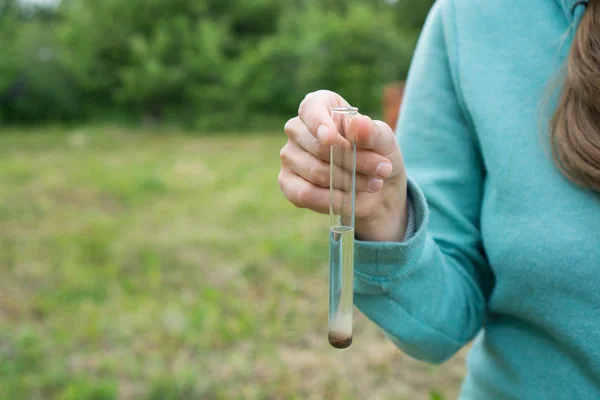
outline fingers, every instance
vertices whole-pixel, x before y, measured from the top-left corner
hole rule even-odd
[[[280,171],[279,178],[279,184],[283,193],[288,200],[297,207],[302,208],[307,208],[320,213],[325,214],[329,213],[329,209],[330,195],[329,190],[312,184],[301,177],[293,173],[288,168],[284,168]]]
[[[312,93],[309,93],[301,103],[299,108],[298,115],[300,119],[308,129],[313,136],[318,139],[321,144],[330,145],[335,141],[337,135],[337,128],[330,114],[330,108],[338,106],[350,106],[341,96],[333,92],[324,90],[320,90]]]
[[[388,125],[381,121],[372,121],[369,117],[361,115],[357,115],[350,121],[350,131],[353,138],[356,142],[357,147],[366,150],[370,150],[388,159],[392,164],[394,172],[404,167],[403,166],[402,156],[394,133]]]
[[[280,187],[286,198],[298,208],[306,208],[324,214],[328,214],[330,210],[331,193],[333,195],[333,211],[338,214],[342,213],[347,214],[351,212],[352,208],[352,202],[348,200],[348,193],[334,189],[333,193],[328,189],[317,186],[307,181],[300,176],[295,174],[288,169],[284,168],[280,172],[278,179]]]
[[[330,155],[330,145],[322,145],[317,138],[312,135],[304,123],[300,119],[298,116],[289,120],[284,126],[284,130],[289,139],[297,144],[306,151],[312,154],[316,157],[328,163]]]
[[[288,168],[294,173],[300,176],[309,182],[317,186],[324,188],[330,188],[331,176],[334,177],[333,184],[333,188],[348,191],[352,189],[352,176],[350,172],[337,165],[330,166],[330,164],[305,151],[294,143],[290,141],[281,151],[280,155],[283,166]],[[355,190],[359,192],[375,192],[379,190],[383,187],[383,180],[375,177],[371,177],[361,174],[356,174],[355,179]]]
[[[385,179],[389,177],[393,170],[393,166],[389,159],[370,150],[356,149],[356,155],[355,166],[357,175],[360,174],[381,179]],[[341,157],[341,159],[336,159],[335,156],[336,152],[334,150],[334,158],[333,163],[342,167],[348,170],[351,168],[352,162],[352,158],[346,157]]]
[[[319,159],[326,162],[330,162],[330,146],[321,144],[310,132],[298,116],[289,120],[285,125],[284,130],[289,139],[307,152]],[[361,149],[357,149],[356,156],[356,173],[381,179],[387,178],[392,173],[392,165],[389,159],[370,150]],[[335,163],[346,169],[350,169],[351,165],[350,160],[346,160],[342,163],[336,160]],[[344,141],[344,137],[338,136],[337,141]]]
[[[337,128],[330,114],[330,108],[338,106],[350,106],[343,98],[334,92],[324,90],[320,90],[307,95],[300,105],[298,116],[300,120],[306,127],[311,135],[316,138],[324,145],[332,145],[337,139]],[[371,150],[381,155],[385,156],[391,153],[398,147],[394,133],[389,126],[381,121],[373,121],[368,116],[356,115],[351,119],[348,140],[354,140],[359,148]]]

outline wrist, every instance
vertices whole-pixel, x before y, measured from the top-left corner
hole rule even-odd
[[[373,208],[373,212],[369,215],[355,220],[356,236],[358,240],[381,242],[400,242],[404,240],[408,219],[407,185],[406,178],[400,179],[399,185],[390,185],[388,190],[382,190],[381,201]]]

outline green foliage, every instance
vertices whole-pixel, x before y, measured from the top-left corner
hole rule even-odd
[[[394,17],[398,25],[404,28],[405,31],[418,32],[420,29],[434,1],[430,0],[396,0],[393,5],[394,11]]]
[[[152,384],[147,397],[148,400],[166,400],[197,399],[202,398],[196,391],[194,381],[196,380],[191,378],[183,382],[179,382],[173,379],[164,378],[157,380]]]
[[[0,42],[4,51],[0,66],[0,115],[6,121],[69,120],[122,113],[134,118],[150,117],[154,120],[174,122],[201,129],[228,128],[255,128],[294,114],[305,93],[322,88],[336,90],[364,112],[377,115],[381,110],[382,85],[405,77],[418,32],[432,1],[414,0],[324,0],[128,0],[80,0],[62,1],[58,8],[38,9],[25,13],[14,0],[4,0],[5,6],[0,13]]]
[[[444,400],[444,396],[438,391],[437,390],[429,392],[429,396],[430,400]]]
[[[63,392],[58,398],[60,400],[116,400],[118,397],[118,393],[116,381],[96,382],[89,380],[76,380],[68,385]]]
[[[297,108],[299,102],[307,92],[323,88],[337,91],[364,111],[371,113],[380,111],[381,86],[389,81],[401,78],[405,73],[399,60],[410,58],[410,46],[403,42],[398,29],[393,25],[390,15],[361,3],[352,3],[346,7],[346,13],[339,13],[326,9],[317,3],[310,3],[300,16],[292,9],[281,18],[279,34],[265,39],[244,55],[236,73],[237,85],[245,91],[245,103],[247,110],[255,113],[267,109],[276,114],[284,115],[293,113]],[[381,30],[382,25],[391,29]]]
[[[80,112],[78,91],[70,73],[59,59],[57,52],[58,48],[55,38],[55,22],[46,14],[28,14],[19,11],[15,2],[7,2],[0,13],[0,43],[2,43],[2,56],[0,60],[0,121],[15,122],[24,122],[38,120],[66,120],[76,118]]]

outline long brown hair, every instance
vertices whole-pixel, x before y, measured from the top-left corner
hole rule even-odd
[[[570,179],[583,187],[600,192],[600,0],[590,0],[586,10],[577,29],[567,62],[566,75],[559,103],[551,122],[551,141],[553,156],[560,170]]]

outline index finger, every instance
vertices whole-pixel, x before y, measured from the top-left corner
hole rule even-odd
[[[308,94],[301,103],[298,112],[299,117],[304,124],[313,136],[317,138],[321,144],[330,145],[334,142],[337,135],[337,128],[330,114],[330,108],[340,106],[349,106],[349,103],[336,93],[324,89]]]

